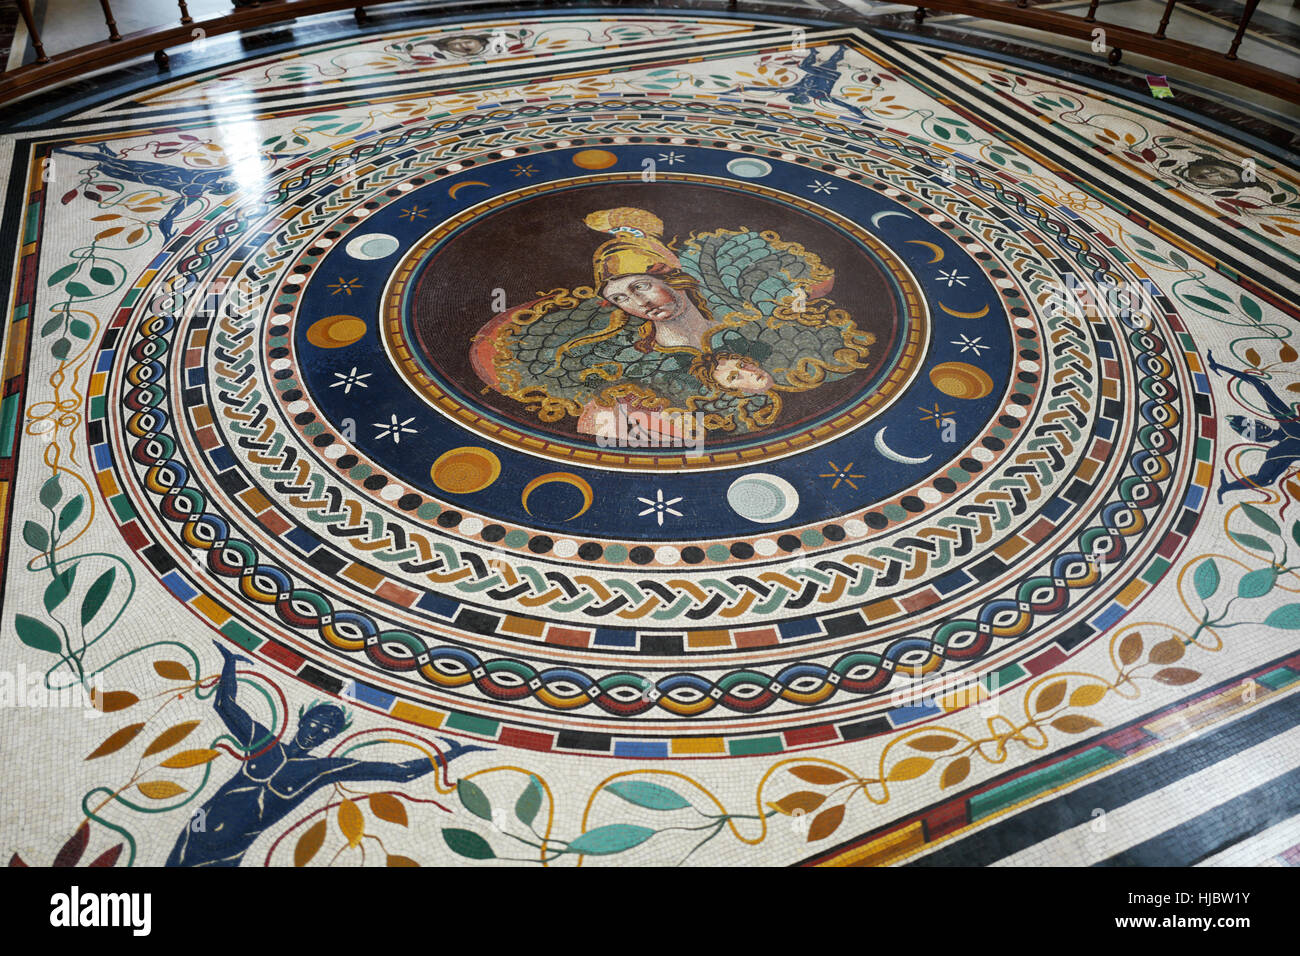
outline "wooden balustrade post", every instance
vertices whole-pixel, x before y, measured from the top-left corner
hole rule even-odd
[[[181,23],[187,25],[193,22],[193,20],[189,12],[186,0],[178,0],[178,3],[181,15]]]
[[[1084,19],[1085,21],[1090,23],[1095,22],[1095,14],[1101,0],[1091,0],[1087,14]]]
[[[1164,39],[1166,29],[1171,18],[1172,13],[1177,0],[1167,0],[1163,13],[1162,18],[1154,35],[1157,39]]]
[[[44,64],[50,62],[42,44],[40,31],[37,27],[31,5],[30,0],[18,0],[19,11],[24,21],[33,46],[37,54],[37,63]]]
[[[1253,14],[1258,4],[1258,0],[1247,0],[1243,11],[1241,20],[1226,57],[1229,60],[1237,60],[1237,51]]]
[[[927,14],[927,12],[924,6],[918,6],[913,15],[913,19],[918,25],[922,25]]]
[[[110,0],[100,0],[100,4],[105,17],[106,24],[109,30],[109,40],[115,42],[122,39],[117,27],[109,1]]]

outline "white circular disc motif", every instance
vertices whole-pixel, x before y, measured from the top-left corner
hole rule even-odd
[[[772,170],[771,165],[763,160],[752,157],[743,157],[729,161],[726,167],[733,175],[748,179],[757,179],[762,178],[770,174]]]
[[[799,507],[799,496],[795,488],[785,479],[769,474],[757,473],[740,477],[731,484],[727,493],[727,500],[732,509],[743,518],[759,523],[772,523],[789,519]]]
[[[371,233],[355,237],[349,241],[345,247],[347,254],[356,259],[367,261],[372,261],[386,258],[396,252],[399,246],[399,242],[394,236],[380,233]]]

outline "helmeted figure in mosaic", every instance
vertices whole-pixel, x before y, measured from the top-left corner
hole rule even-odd
[[[546,423],[576,416],[578,432],[600,436],[612,429],[618,405],[649,413],[665,424],[699,412],[709,431],[746,432],[772,425],[780,415],[783,395],[812,389],[867,366],[874,335],[858,329],[850,315],[828,298],[835,277],[818,256],[772,232],[742,228],[696,232],[678,245],[664,240],[662,220],[646,210],[624,207],[593,212],[584,221],[592,228],[612,235],[594,253],[594,286],[559,290],[493,317],[475,337],[470,356],[477,373],[489,386],[525,405]]]

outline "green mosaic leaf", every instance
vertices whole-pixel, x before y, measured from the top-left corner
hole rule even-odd
[[[88,591],[83,599],[80,616],[82,627],[88,624],[100,610],[110,592],[115,579],[115,568],[110,568],[99,576]]]
[[[67,337],[62,337],[54,342],[51,347],[51,353],[56,359],[61,361],[65,359],[69,353],[71,348],[71,342]]]
[[[72,336],[84,340],[90,338],[92,333],[91,326],[86,321],[78,319],[70,323],[69,327],[69,331]]]
[[[539,811],[542,803],[543,791],[536,777],[530,775],[528,781],[515,806],[515,815],[525,826],[531,826]]]
[[[39,551],[43,552],[47,550],[49,545],[49,534],[45,528],[37,522],[29,520],[24,524],[23,533],[24,542]]]
[[[466,779],[462,779],[457,782],[457,794],[463,806],[470,812],[480,818],[488,821],[492,820],[492,813],[491,804],[485,793],[476,784]]]
[[[568,851],[588,855],[610,855],[622,852],[643,843],[655,834],[656,830],[645,827],[627,824],[614,824],[600,827],[583,834],[568,844]]]
[[[81,513],[84,507],[85,500],[83,496],[78,495],[69,502],[64,508],[60,514],[58,521],[58,527],[60,531],[64,531],[74,523]]]
[[[1244,514],[1254,523],[1259,527],[1274,534],[1281,534],[1280,526],[1270,517],[1256,506],[1249,504],[1242,504],[1241,506]]]
[[[113,273],[108,269],[101,267],[92,267],[89,272],[90,278],[98,284],[111,286],[116,282]]]
[[[444,828],[441,833],[447,845],[454,853],[467,858],[477,860],[495,859],[495,854],[488,842],[476,833],[469,830],[453,828]]]
[[[1293,539],[1296,541],[1297,545],[1300,545],[1300,521],[1293,523],[1291,530]]]
[[[45,482],[42,486],[39,493],[39,500],[42,505],[48,509],[53,509],[54,505],[58,503],[62,496],[62,490],[58,476],[54,475]]]
[[[40,331],[40,336],[45,337],[52,333],[63,323],[64,319],[63,315],[55,315],[44,324]]]
[[[1265,540],[1257,536],[1234,531],[1229,533],[1232,538],[1244,547],[1254,550],[1271,552],[1271,547]]]
[[[1227,314],[1228,310],[1217,303],[1202,297],[1187,294],[1182,297],[1186,300],[1204,309],[1220,313]]]
[[[71,277],[77,271],[77,265],[74,263],[65,266],[55,271],[50,277],[47,284],[51,286],[57,285]]]
[[[1198,597],[1202,600],[1206,600],[1216,592],[1220,583],[1220,576],[1216,562],[1212,559],[1207,559],[1199,565],[1194,575],[1194,584]]]
[[[689,808],[692,804],[674,791],[660,785],[644,781],[622,781],[608,785],[604,789],[637,806],[653,810],[666,811]]]
[[[1290,604],[1276,609],[1270,613],[1263,623],[1267,626],[1291,630],[1300,630],[1300,604]]]
[[[60,638],[54,630],[42,622],[26,615],[18,614],[14,623],[20,640],[29,647],[55,654],[62,654],[62,644]]]
[[[1256,570],[1249,573],[1240,580],[1238,586],[1238,596],[1244,599],[1256,598],[1264,595],[1272,589],[1275,579],[1275,573],[1271,567]]]
[[[46,588],[43,597],[43,603],[48,613],[52,613],[68,596],[75,578],[76,567],[75,565],[54,577]]]
[[[1262,320],[1262,309],[1258,302],[1245,295],[1241,295],[1238,301],[1243,312],[1254,321],[1258,322]]]
[[[66,291],[69,296],[77,298],[89,298],[94,295],[87,286],[80,282],[69,282],[66,287]]]

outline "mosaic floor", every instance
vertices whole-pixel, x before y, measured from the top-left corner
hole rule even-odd
[[[1300,177],[1295,156],[1180,108],[924,38],[749,14],[560,11],[422,23],[261,55],[37,117],[0,139],[7,176],[0,267],[9,298],[0,435],[3,567],[0,849],[14,865],[863,865],[1300,863],[1300,323]]]

